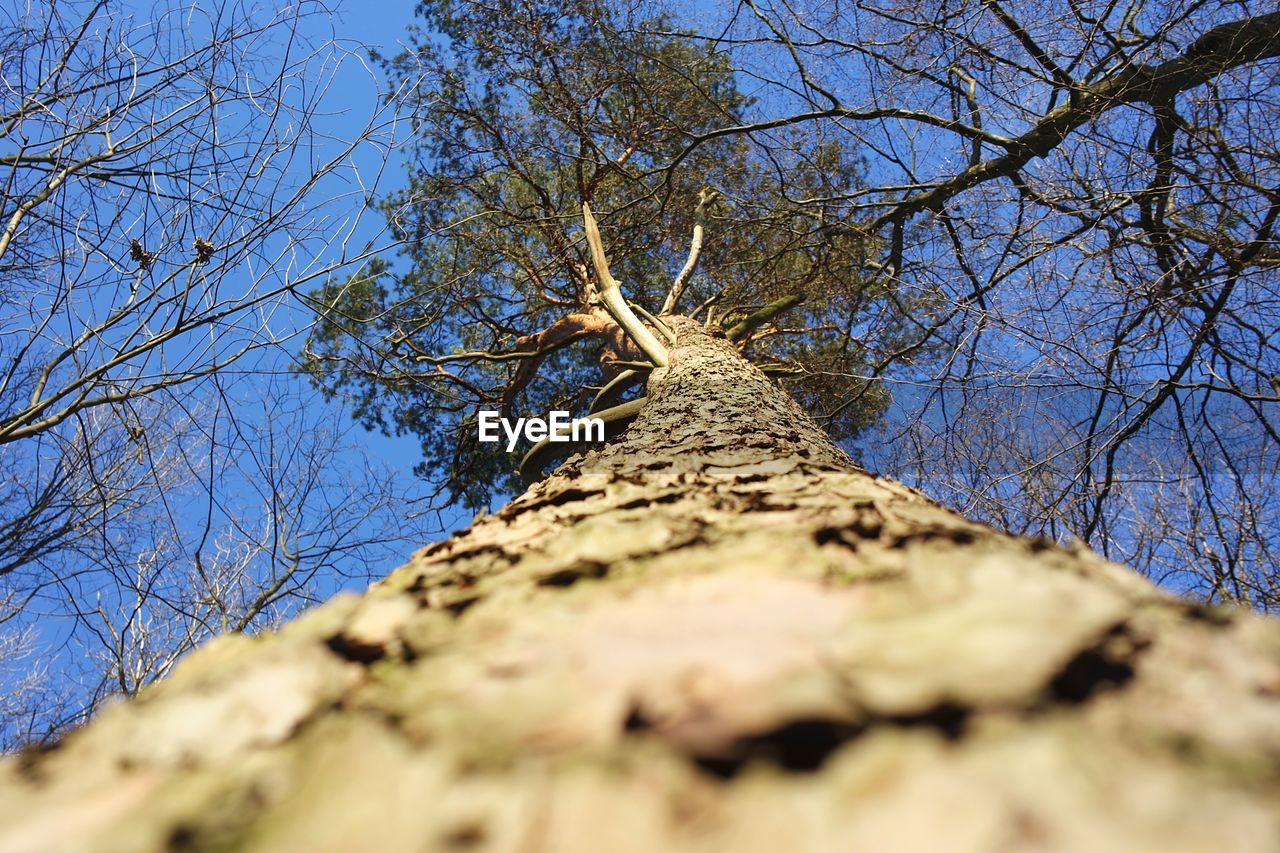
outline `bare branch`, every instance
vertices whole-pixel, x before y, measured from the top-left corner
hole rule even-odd
[[[599,296],[601,303],[618,324],[644,352],[655,365],[662,367],[667,365],[668,357],[666,349],[632,312],[621,292],[620,284],[610,273],[598,226],[588,203],[584,202],[582,206],[584,226],[592,262],[600,287]]]
[[[686,285],[697,264],[702,248],[705,216],[707,208],[719,194],[709,187],[700,191],[694,215],[694,226],[687,260],[675,278],[658,314],[667,314],[675,311],[682,296]]]

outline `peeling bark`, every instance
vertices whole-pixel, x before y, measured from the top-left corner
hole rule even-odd
[[[1246,610],[1209,609],[1173,597],[1087,551],[1004,535],[943,509],[912,490],[858,470],[775,385],[695,324],[677,319],[670,365],[652,372],[645,409],[621,440],[571,460],[498,513],[421,552],[363,597],[340,597],[269,636],[220,638],[136,700],[114,706],[59,745],[0,763],[0,850],[495,850],[1269,851],[1280,847],[1280,625]]]
[[[582,339],[594,337],[606,340],[610,346],[605,356],[612,360],[641,357],[642,353],[627,338],[625,334],[603,310],[595,309],[587,312],[577,312],[566,315],[541,332],[519,338],[516,342],[516,352],[535,354],[520,363],[503,396],[503,411],[507,412],[515,399],[531,382],[546,356]]]

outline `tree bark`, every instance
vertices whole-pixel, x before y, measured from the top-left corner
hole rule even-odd
[[[8,759],[0,767],[0,850],[482,850],[1271,851],[1280,846],[1280,626],[1248,611],[1204,607],[1175,598],[1085,550],[1007,536],[945,510],[909,488],[862,472],[769,380],[692,322],[673,318],[679,341],[648,383],[649,404],[621,440],[572,459],[496,514],[419,553],[365,596],[338,598],[271,635],[219,638],[133,702],[117,704],[52,749]]]

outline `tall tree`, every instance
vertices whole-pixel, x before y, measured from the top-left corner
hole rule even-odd
[[[731,342],[737,329],[667,312],[655,320],[629,304],[604,252],[620,236],[584,211],[585,237],[570,233],[588,294],[566,304],[605,327],[597,334],[643,381],[643,396],[603,410],[626,430],[617,440],[573,457],[498,512],[423,552],[364,597],[343,597],[270,635],[216,640],[134,701],[116,706],[57,746],[0,763],[0,842],[22,850],[57,846],[444,849],[961,849],[1272,850],[1280,834],[1280,625],[1251,611],[1179,600],[1082,546],[1009,536],[944,509],[910,488],[862,472],[803,409]],[[425,342],[445,313],[423,312],[417,325],[366,337],[364,355],[317,338],[316,364],[338,365],[343,381],[378,382],[406,332]],[[389,269],[332,286],[333,324],[377,324],[396,301]],[[458,350],[447,335],[422,363],[536,361],[547,353],[513,335],[502,350]],[[906,227],[900,267],[891,228],[885,275],[900,280],[907,266]],[[495,399],[522,374],[516,368],[470,402]],[[550,462],[540,445],[524,461],[528,475]],[[498,3],[491,16],[521,14],[530,6]],[[464,31],[487,32],[477,16]]]
[[[869,250],[867,238],[822,230],[844,216],[841,204],[806,204],[796,199],[833,197],[860,185],[863,167],[856,153],[836,144],[777,146],[762,157],[743,141],[710,142],[685,156],[682,170],[665,173],[659,169],[685,151],[688,140],[742,122],[752,100],[740,90],[727,53],[669,33],[672,20],[649,5],[560,0],[543,4],[422,3],[409,51],[384,63],[393,81],[416,81],[414,112],[419,131],[409,187],[383,203],[390,221],[405,241],[404,264],[376,263],[352,278],[334,280],[314,295],[323,319],[308,345],[309,365],[323,388],[353,395],[365,424],[418,436],[424,449],[423,474],[445,478],[449,497],[475,507],[518,490],[511,457],[476,442],[476,411],[488,407],[511,413],[587,407],[593,395],[635,357],[598,303],[586,247],[577,230],[582,202],[599,210],[616,272],[628,285],[630,296],[651,308],[712,315],[760,360],[788,372],[787,384],[815,408],[861,391],[863,399],[830,425],[839,438],[853,435],[884,406],[884,397],[855,374],[867,351],[839,325],[885,293],[866,282],[860,267]],[[787,325],[772,322],[789,308]]]
[[[451,496],[481,505],[493,491],[512,491],[507,460],[474,443],[476,409],[580,407],[619,370],[592,360],[630,361],[593,305],[583,245],[568,235],[581,201],[596,207],[620,277],[646,306],[670,308],[663,296],[697,222],[705,222],[701,265],[673,306],[751,339],[742,345],[763,368],[789,371],[787,386],[830,433],[874,467],[893,471],[951,505],[1014,531],[1083,540],[1182,590],[1270,609],[1277,599],[1274,480],[1280,464],[1275,418],[1277,302],[1274,228],[1280,163],[1274,79],[1280,17],[1246,2],[1008,4],[963,0],[849,5],[828,0],[702,6],[683,17],[656,4],[562,3],[422,3],[423,31],[389,70],[428,80],[418,91],[422,141],[410,188],[386,208],[412,245],[407,267],[377,266],[320,294],[327,325],[311,345],[312,367],[330,388],[354,391],[366,422],[420,436],[426,451],[423,470],[448,476]]]
[[[1187,603],[1085,550],[1009,536],[954,515],[906,487],[862,473],[778,386],[696,322],[671,317],[676,339],[648,379],[648,402],[621,440],[574,459],[498,512],[419,554],[364,597],[339,598],[272,635],[215,640],[134,701],[111,708],[53,749],[0,762],[0,849],[758,850],[1273,850],[1280,831],[1280,624],[1249,611]]]

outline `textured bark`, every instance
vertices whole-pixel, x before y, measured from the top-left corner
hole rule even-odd
[[[55,748],[0,764],[0,850],[276,849],[280,850],[887,851],[1262,851],[1280,847],[1280,627],[1249,611],[1209,609],[1174,598],[1087,551],[1005,536],[940,508],[914,491],[859,471],[777,387],[691,323],[676,321],[680,342],[649,382],[650,404],[620,441],[573,459],[500,512],[421,552],[367,595],[337,599],[269,637],[223,637],[191,656],[173,676],[132,702],[114,706]]]

